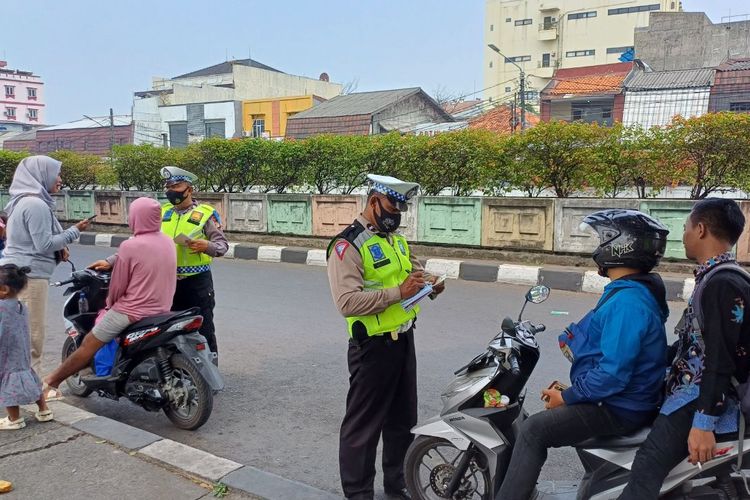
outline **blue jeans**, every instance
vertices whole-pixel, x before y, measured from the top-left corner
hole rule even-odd
[[[562,406],[532,415],[521,424],[508,469],[501,487],[496,498],[504,500],[528,500],[532,494],[543,465],[547,458],[547,449],[553,447],[571,446],[589,438],[625,434],[635,431],[640,426],[620,418],[605,406],[594,404],[579,404],[568,406]]]

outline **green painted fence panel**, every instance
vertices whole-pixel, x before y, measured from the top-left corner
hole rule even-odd
[[[4,208],[10,200],[10,196],[8,192],[7,191],[3,191],[1,192],[0,193],[0,210],[4,210]]]
[[[465,197],[421,197],[419,201],[418,232],[418,241],[423,242],[479,246],[481,242],[481,224],[482,220],[481,203],[481,198]]]
[[[670,232],[665,256],[670,258],[685,259],[685,252],[682,240],[683,230],[687,217],[691,210],[694,202],[689,200],[672,201],[660,200],[641,201],[640,208],[641,211],[650,215],[658,220],[666,226]]]
[[[268,232],[273,233],[302,235],[312,235],[312,200],[310,195],[284,194],[269,194],[267,202],[268,215],[267,213]]]
[[[51,195],[55,203],[55,208],[54,212],[56,217],[59,221],[65,221],[69,220],[67,209],[68,205],[68,197],[65,190]]]
[[[95,208],[94,195],[92,191],[67,191],[67,216],[68,220],[78,221],[92,216],[95,212]]]

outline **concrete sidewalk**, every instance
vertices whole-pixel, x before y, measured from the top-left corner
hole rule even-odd
[[[216,485],[226,485],[229,493],[219,497],[231,500],[253,499],[326,500],[338,498],[334,495],[183,445],[156,435],[80,409],[61,402],[50,402],[55,415],[55,422],[37,423],[30,408],[23,410],[27,426],[19,431],[0,431],[0,479],[13,483],[13,491],[2,495],[3,499],[53,498],[57,500],[157,498],[161,500],[192,500],[218,497],[213,493]]]
[[[459,279],[471,281],[490,282],[532,286],[538,284],[544,284],[553,289],[601,294],[609,280],[599,276],[596,270],[578,267],[566,266],[512,264],[498,261],[476,260],[462,260],[442,258],[427,258],[422,260],[426,270],[435,275],[445,275],[450,279]],[[238,242],[231,242],[225,258],[253,260],[261,262],[281,262],[326,267],[326,250],[302,247],[291,247]],[[694,287],[694,278],[688,274],[667,273],[661,272],[667,291],[667,300],[684,300],[690,296]],[[94,245],[104,247],[117,247],[129,237],[122,234],[98,233],[82,233],[79,243],[83,245]]]

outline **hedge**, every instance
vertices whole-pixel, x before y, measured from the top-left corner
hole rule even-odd
[[[76,190],[99,186],[154,191],[163,188],[159,170],[165,165],[178,165],[199,175],[199,189],[223,192],[240,192],[255,188],[265,192],[349,193],[363,186],[368,172],[392,175],[420,183],[425,195],[467,195],[479,191],[489,195],[500,195],[512,189],[519,189],[532,197],[551,190],[558,197],[578,196],[584,193],[614,198],[634,189],[643,198],[668,186],[691,185],[691,198],[703,198],[720,189],[750,190],[750,115],[724,112],[686,119],[678,117],[668,127],[646,130],[621,126],[601,127],[595,124],[555,122],[541,123],[528,131],[509,136],[498,135],[485,131],[467,130],[428,137],[394,133],[375,136],[342,136],[320,135],[301,141],[271,141],[260,139],[208,139],[181,149],[169,149],[147,145],[114,146],[114,167],[98,158],[60,150],[51,155],[63,161],[63,179],[66,186]],[[0,150],[0,187],[8,187],[15,166],[25,154]]]

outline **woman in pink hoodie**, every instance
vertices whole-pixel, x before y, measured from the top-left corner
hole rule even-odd
[[[147,317],[169,312],[176,285],[176,254],[173,241],[161,231],[161,208],[157,201],[150,198],[138,198],[130,206],[128,223],[134,236],[120,245],[112,272],[107,300],[107,311],[83,342],[81,346],[52,373],[45,378],[45,382],[56,389],[62,381],[87,366],[96,352],[104,345],[116,337],[132,323]]]

